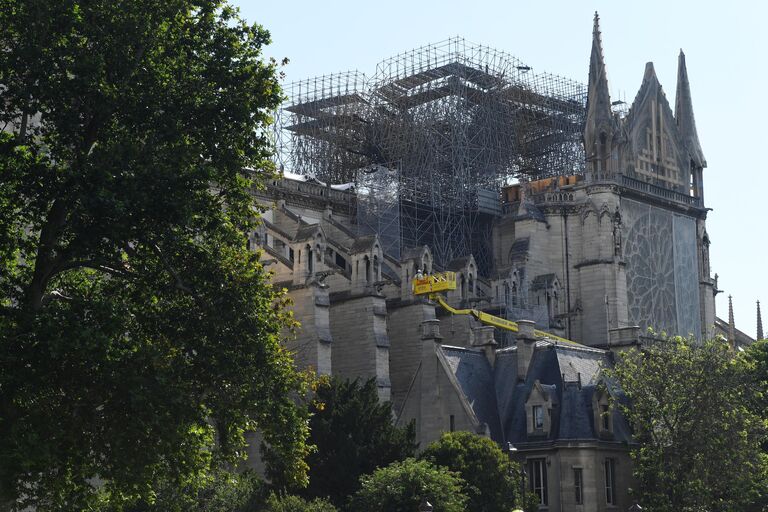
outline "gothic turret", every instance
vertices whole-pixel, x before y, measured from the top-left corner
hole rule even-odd
[[[760,306],[760,302],[758,299],[757,304],[757,335],[756,339],[759,340],[764,339],[762,320]]]
[[[611,103],[603,54],[599,24],[599,17],[596,11],[594,18],[593,38],[590,62],[586,121],[584,132],[584,141],[587,164],[587,171],[595,178],[602,174],[615,171],[614,138],[617,131],[616,122],[611,110]]]

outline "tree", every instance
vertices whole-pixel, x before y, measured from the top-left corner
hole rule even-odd
[[[739,383],[746,395],[747,401],[747,407],[762,423],[762,432],[768,432],[768,340],[758,340],[746,348],[737,358],[736,363],[740,378]],[[760,482],[761,486],[758,491],[758,498],[751,510],[768,510],[768,478],[763,477]],[[763,468],[768,467],[768,435],[763,435],[761,442],[760,449],[763,460]]]
[[[273,494],[268,499],[265,508],[259,510],[266,512],[336,512],[337,510],[332,504],[324,500],[318,499],[307,501],[297,496],[289,495],[280,497]]]
[[[263,510],[267,496],[267,485],[252,471],[234,472],[218,469],[210,473],[204,485],[185,488],[180,488],[172,484],[155,486],[155,495],[151,502],[143,499],[127,505],[107,501],[100,506],[93,509],[98,512],[253,512]]]
[[[760,452],[760,441],[763,435],[762,421],[747,407],[746,385],[740,380],[733,354],[721,340],[706,341],[702,345],[690,339],[672,338],[641,350],[632,350],[621,354],[614,369],[605,373],[614,379],[629,400],[619,402],[633,429],[634,444],[631,451],[638,487],[635,492],[641,504],[651,510],[663,512],[703,510],[716,511],[747,510],[758,498],[761,480],[766,477],[766,464]]]
[[[445,434],[438,440],[429,445],[421,455],[422,459],[456,472],[466,483],[464,491],[468,498],[468,509],[474,512],[509,512],[515,504],[520,504],[520,466],[516,463],[512,463],[506,454],[491,439],[468,432],[453,432]]]
[[[759,340],[745,348],[744,352],[740,353],[737,363],[743,382],[750,384],[744,389],[749,399],[750,409],[758,414],[764,421],[768,421],[768,340]],[[764,445],[763,451],[768,453],[768,445]]]
[[[319,383],[314,403],[310,408],[312,414],[310,422],[310,442],[317,448],[307,459],[309,467],[309,486],[300,492],[307,497],[326,497],[337,506],[341,506],[359,487],[360,475],[372,473],[375,469],[406,458],[415,453],[415,429],[412,422],[405,429],[393,426],[391,403],[379,401],[375,379],[362,383],[357,380],[350,381],[335,378],[324,380]]]
[[[427,461],[410,458],[376,470],[372,475],[366,475],[361,478],[361,487],[352,497],[348,510],[353,511],[380,512],[412,512],[418,510],[421,500],[426,498],[433,506],[435,512],[464,512],[467,500],[462,491],[465,484],[457,474],[445,468],[434,465]]]
[[[249,188],[270,173],[268,131],[270,115],[281,99],[276,62],[264,61],[261,52],[270,35],[260,26],[248,26],[223,0],[97,1],[0,0],[0,181],[0,470],[0,506],[32,504],[39,510],[87,508],[101,493],[117,503],[152,497],[156,482],[167,481],[182,487],[205,481],[207,473],[221,461],[233,462],[244,455],[244,432],[257,428],[271,447],[281,453],[288,480],[305,481],[307,417],[295,397],[304,395],[304,378],[295,371],[290,355],[280,344],[280,334],[288,320],[282,309],[282,294],[267,283],[268,275],[245,245],[255,214]],[[245,175],[243,168],[262,169]]]

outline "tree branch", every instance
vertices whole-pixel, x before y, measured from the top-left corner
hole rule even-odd
[[[80,261],[73,261],[59,266],[55,269],[55,273],[59,273],[78,268],[88,268],[99,271],[122,278],[131,278],[135,277],[135,274],[127,270],[118,269],[116,265],[95,260],[82,260]]]
[[[163,252],[156,243],[151,243],[150,245],[153,251],[160,259],[166,269],[174,279],[176,288],[186,293],[194,295],[193,291],[183,280],[178,272],[173,267],[165,256]]]
[[[39,242],[35,259],[33,278],[27,290],[27,301],[30,308],[34,311],[38,311],[42,306],[42,300],[47,283],[53,275],[55,266],[58,262],[54,256],[54,249],[57,241],[66,222],[68,209],[62,198],[57,198],[52,204],[40,233]]]

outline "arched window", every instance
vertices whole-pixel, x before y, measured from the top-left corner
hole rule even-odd
[[[370,260],[368,256],[364,256],[365,268],[365,282],[370,284],[371,280],[371,264]]]
[[[374,281],[379,280],[380,268],[379,260],[377,255],[374,255],[373,262],[373,274],[372,281]]]
[[[462,299],[466,299],[467,297],[467,287],[466,280],[464,274],[460,274],[460,295]]]
[[[509,285],[506,281],[503,283],[504,295],[504,300],[506,305],[509,306],[510,304],[510,289]]]

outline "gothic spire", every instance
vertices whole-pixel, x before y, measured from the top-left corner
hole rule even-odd
[[[688,76],[684,53],[681,48],[679,55],[677,85],[675,104],[675,117],[679,132],[688,151],[691,159],[697,167],[706,167],[707,165],[699,141],[696,128],[693,110]]]
[[[584,134],[585,149],[588,160],[596,156],[596,146],[603,133],[609,142],[613,135],[614,121],[611,109],[611,103],[601,40],[601,35],[599,25],[599,16],[595,11],[593,30],[593,36],[590,60],[586,119]]]
[[[732,300],[732,296],[730,295],[728,296],[729,304],[729,309],[728,332],[728,341],[732,347],[735,347],[735,327],[733,307]]]
[[[584,133],[584,139],[589,147],[599,133],[598,129],[602,123],[613,123],[613,116],[611,112],[611,97],[608,91],[608,77],[605,71],[605,61],[603,57],[603,46],[600,34],[600,18],[595,11],[595,19],[592,31],[592,53],[589,58],[589,83],[587,91],[587,121]]]
[[[760,306],[760,302],[758,299],[757,304],[757,335],[756,339],[759,340],[764,339],[763,327],[762,322]]]

